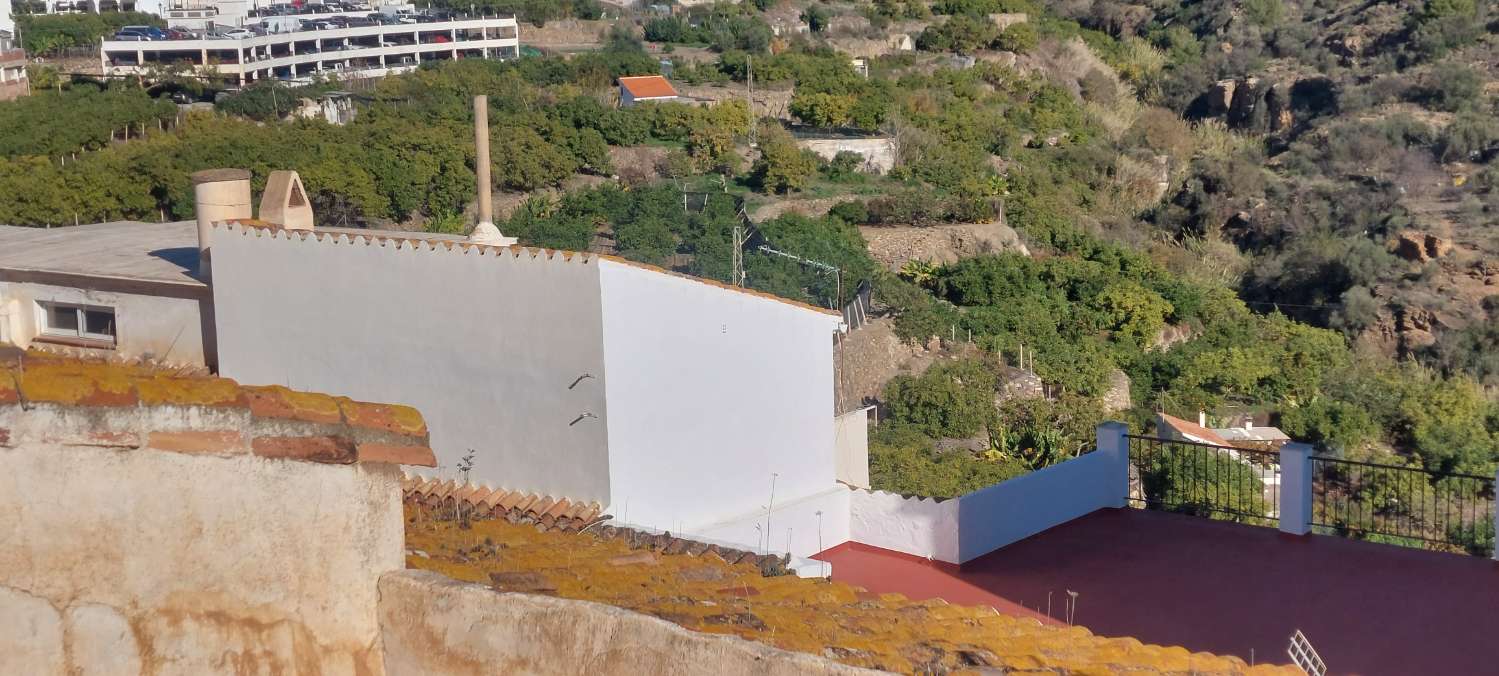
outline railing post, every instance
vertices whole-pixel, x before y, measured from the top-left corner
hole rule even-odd
[[[1109,458],[1114,469],[1110,471],[1117,477],[1110,482],[1110,494],[1106,496],[1105,504],[1112,507],[1126,507],[1129,493],[1129,464],[1127,432],[1129,428],[1123,422],[1110,422],[1101,423],[1096,429],[1096,452],[1104,455]]]
[[[1309,444],[1291,442],[1284,445],[1280,450],[1280,480],[1278,490],[1279,529],[1283,532],[1295,535],[1309,534],[1312,515],[1312,498],[1313,494],[1311,457],[1314,449]]]

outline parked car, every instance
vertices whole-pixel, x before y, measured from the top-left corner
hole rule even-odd
[[[244,28],[234,28],[221,31],[215,34],[215,38],[226,39],[233,39],[240,40],[254,37],[258,34],[251,30]]]
[[[171,28],[166,29],[167,40],[179,40],[194,39],[197,37],[192,33],[187,31]]]
[[[323,19],[309,19],[307,20],[301,20],[300,25],[302,30],[328,30],[338,27],[330,21]]]
[[[168,36],[166,32],[158,28],[149,26],[124,26],[117,31],[114,39],[119,40],[152,41],[167,40]]]
[[[162,29],[154,26],[136,25],[130,25],[121,27],[120,32],[144,34],[152,40],[163,40],[168,39],[168,34]]]

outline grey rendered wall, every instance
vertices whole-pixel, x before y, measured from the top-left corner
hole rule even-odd
[[[133,359],[142,358],[164,364],[204,366],[206,362],[199,300],[193,299],[102,291],[24,282],[0,282],[0,312],[7,315],[4,339],[25,347],[39,332],[35,315],[36,301],[47,301],[115,307],[117,328],[117,347],[113,350],[95,350],[87,351],[105,356]]]
[[[221,374],[247,384],[273,384],[418,407],[426,417],[442,474],[452,477],[467,448],[477,452],[472,480],[502,487],[607,503],[609,496],[604,377],[597,260],[528,251],[407,242],[331,234],[297,235],[283,231],[220,225],[215,233],[212,262]]]
[[[388,573],[379,580],[381,633],[384,647],[384,665],[387,676],[572,675],[610,676],[711,674],[715,676],[851,676],[882,673],[839,664],[818,656],[785,651],[740,638],[694,632],[658,618],[602,604],[519,593],[498,593],[487,587],[453,580],[428,571],[411,570]]]
[[[611,260],[600,261],[608,380],[611,514],[634,524],[683,531],[766,510],[775,473],[775,502],[790,502],[834,487],[834,450],[832,338],[841,317]],[[775,526],[777,543],[784,540],[784,524]]]

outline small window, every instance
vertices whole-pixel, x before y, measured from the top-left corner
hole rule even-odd
[[[114,346],[116,338],[115,312],[113,308],[46,302],[38,302],[43,323],[41,334],[43,338],[75,339],[97,345]]]

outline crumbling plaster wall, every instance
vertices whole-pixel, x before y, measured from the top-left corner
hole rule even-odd
[[[338,465],[263,458],[117,448],[24,444],[6,448],[0,447],[0,580],[0,674],[221,674],[262,673],[383,674],[376,614],[378,574],[404,566],[398,468],[393,465]]]
[[[455,581],[429,571],[393,571],[380,579],[381,629],[386,650],[385,669],[390,676],[507,674],[513,676],[563,674],[614,675],[712,673],[716,676],[849,675],[881,673],[843,665],[808,654],[788,652],[738,638],[694,632],[654,617],[596,603],[525,594],[496,592],[483,586]]]

